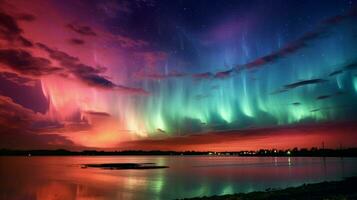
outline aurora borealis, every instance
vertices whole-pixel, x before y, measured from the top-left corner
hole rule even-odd
[[[104,1],[17,1],[0,1],[0,147],[33,148],[90,148],[202,150],[223,149],[231,150],[265,148],[290,148],[296,146],[308,147],[320,145],[323,140],[329,147],[346,146],[356,146],[357,78],[357,18],[356,1],[282,1],[278,0],[260,1]]]

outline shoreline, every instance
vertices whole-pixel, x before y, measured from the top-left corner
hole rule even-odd
[[[206,151],[176,151],[154,150],[147,151],[141,150],[106,151],[92,150],[72,151],[64,149],[49,150],[43,149],[26,150],[4,149],[0,149],[0,156],[201,156],[224,157],[357,157],[357,148],[335,149],[324,149],[313,148],[309,149],[303,148],[299,149],[295,148],[293,149],[278,150],[276,149],[262,149],[254,151],[229,151],[222,152]]]
[[[188,198],[180,199],[183,200],[250,200],[252,199],[257,200],[261,200],[265,199],[270,200],[284,200],[288,199],[303,200],[309,199],[309,200],[332,199],[336,200],[357,199],[357,192],[356,188],[357,182],[357,176],[349,177],[339,181],[326,181],[317,183],[305,184],[295,187],[290,187],[283,189],[270,189],[270,188],[265,191],[261,191],[245,193],[241,193],[226,195],[204,196],[200,197]]]

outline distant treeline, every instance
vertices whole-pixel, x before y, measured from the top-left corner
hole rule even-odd
[[[63,149],[51,150],[18,150],[0,149],[0,156],[58,156],[76,156],[74,155],[83,156],[104,156],[119,155],[117,156],[124,155],[122,156],[129,155],[206,155],[209,153],[207,152],[185,151],[184,152],[168,151],[147,151],[137,150],[115,151],[103,151],[91,150],[75,151],[71,151]]]
[[[93,150],[75,151],[71,151],[63,149],[53,150],[20,150],[0,149],[0,156],[110,156],[141,155],[170,155],[174,156],[185,155],[197,155],[220,156],[283,156],[291,156],[314,157],[319,157],[323,156],[328,157],[357,157],[357,148],[334,149],[314,148],[308,149],[304,148],[298,149],[298,148],[282,150],[272,149],[263,149],[256,151],[242,151],[232,152],[194,151],[184,151],[180,152],[176,151],[145,151],[137,150],[115,151],[101,151]]]
[[[270,149],[262,149],[258,151],[244,151],[238,152],[238,155],[243,156],[287,156],[308,157],[319,157],[323,156],[330,157],[357,157],[357,148],[334,149],[331,149],[319,148],[314,147],[310,149],[304,148],[299,149],[297,148],[284,150]]]

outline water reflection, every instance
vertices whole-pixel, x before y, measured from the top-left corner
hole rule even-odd
[[[169,199],[219,194],[229,194],[239,192],[248,192],[258,190],[264,190],[268,188],[281,188],[298,185],[308,182],[318,182],[324,180],[335,180],[347,176],[357,175],[357,158],[325,158],[263,157],[219,157],[191,156],[161,157],[153,156],[139,157],[123,156],[120,157],[0,157],[0,200],[24,199],[43,200],[56,199],[60,200],[83,199],[99,200],[114,199]],[[171,168],[150,170],[106,170],[91,168],[81,169],[79,164],[102,163],[110,163],[112,162],[118,163],[135,162],[139,163],[148,162],[153,162],[159,165],[167,165]]]

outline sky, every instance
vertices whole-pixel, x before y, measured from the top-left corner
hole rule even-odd
[[[123,0],[119,1],[69,0],[0,0],[0,148],[25,149],[54,149],[61,148],[77,150],[83,149],[138,150],[194,150],[198,151],[215,150],[219,151],[252,150],[263,148],[309,148],[324,145],[331,148],[348,147],[357,147],[357,1],[351,0],[246,0],[161,0]]]

